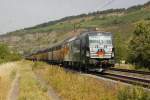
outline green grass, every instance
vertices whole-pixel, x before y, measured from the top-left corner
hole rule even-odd
[[[116,65],[115,68],[124,69],[134,70],[145,71],[150,71],[150,69],[147,68],[149,67],[146,68],[142,66],[137,66],[129,64],[119,64],[121,65]]]

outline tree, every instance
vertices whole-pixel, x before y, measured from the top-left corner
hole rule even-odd
[[[115,56],[116,62],[120,63],[121,60],[125,60],[126,58],[125,57],[127,48],[126,50],[125,45],[122,38],[121,39],[121,34],[120,33],[116,33],[115,36]]]
[[[22,59],[21,58],[21,57],[18,53],[14,52],[7,47],[8,46],[4,44],[0,44],[0,63],[11,61],[14,61]]]
[[[130,55],[129,57],[133,64],[134,62],[137,65],[146,67],[150,67],[150,22],[140,21],[142,22],[137,23],[136,28],[134,32],[134,35],[131,41],[130,42],[130,47],[129,45],[130,51]]]
[[[9,50],[6,45],[2,44],[0,44],[0,62],[6,61],[8,58],[7,54],[8,55],[10,55],[10,54]]]

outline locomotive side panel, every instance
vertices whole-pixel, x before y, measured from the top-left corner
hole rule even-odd
[[[70,43],[65,43],[63,47],[63,56],[64,54],[63,58],[65,58],[62,60],[67,61],[71,61],[70,56]]]
[[[80,62],[80,39],[77,39],[73,41],[71,45],[73,46],[71,46],[72,48],[71,51],[72,49],[71,53],[72,61],[76,62]]]
[[[42,60],[47,61],[48,59],[48,52],[44,52],[43,54],[42,52]]]
[[[61,46],[53,50],[52,57],[53,61],[58,62],[56,63],[61,63],[63,60],[63,49],[61,47]]]
[[[53,60],[53,56],[52,51],[49,51],[48,54],[48,60],[51,61]]]
[[[89,59],[86,53],[87,53],[87,52],[89,45],[87,41],[88,41],[87,38],[88,40],[87,35],[83,35],[81,38],[81,42],[80,45],[81,49],[80,52],[81,60],[82,64],[88,64],[90,62],[88,61]]]
[[[47,52],[43,52],[45,53],[41,53],[35,54],[36,61],[37,60],[45,61],[48,60],[48,56]]]
[[[54,50],[53,53],[53,60],[58,61],[59,59],[59,50]]]

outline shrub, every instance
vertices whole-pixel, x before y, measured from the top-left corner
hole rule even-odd
[[[150,22],[147,22],[143,21],[139,23],[138,23],[134,32],[134,34],[133,38],[130,42],[130,47],[129,45],[130,51],[130,56],[129,58],[131,61],[132,62],[139,66],[143,66],[149,68],[150,64]]]
[[[19,55],[19,54],[14,52],[8,48],[8,46],[4,44],[0,44],[0,63],[11,61],[21,60],[19,59],[21,59],[21,55]]]
[[[117,95],[118,99],[119,100],[150,100],[150,97],[149,92],[147,92],[142,89],[137,87],[132,88],[126,87],[128,88],[121,89],[118,93],[118,97]]]

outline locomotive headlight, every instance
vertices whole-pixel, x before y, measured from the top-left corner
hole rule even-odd
[[[110,48],[111,53],[112,52],[112,48]]]
[[[112,52],[112,57],[114,57],[114,52]]]
[[[89,57],[90,57],[90,52],[88,51],[86,51],[86,56]]]

